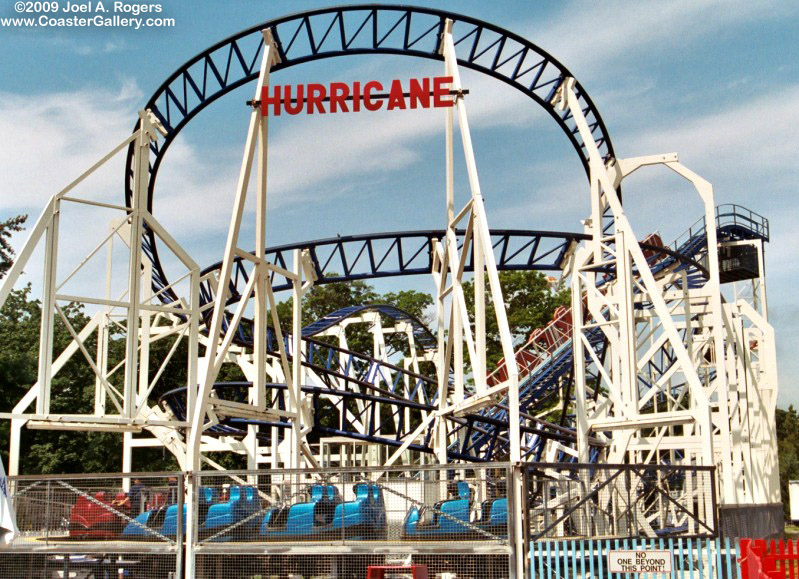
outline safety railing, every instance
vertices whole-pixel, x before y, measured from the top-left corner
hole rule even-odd
[[[733,225],[742,227],[761,238],[765,241],[769,241],[770,235],[768,219],[757,213],[740,205],[734,204],[723,204],[716,207],[716,216],[717,226],[720,230],[726,226]]]
[[[724,204],[716,206],[716,228],[721,231],[733,228],[738,228],[765,241],[769,241],[769,223],[767,219],[757,213],[737,204]],[[673,250],[690,255],[696,252],[697,248],[691,242],[704,239],[705,227],[705,218],[703,217],[698,220],[674,241],[669,247]]]
[[[667,465],[613,465],[545,464],[538,463],[526,467],[527,522],[531,540],[549,539],[614,538],[647,537],[654,538],[677,537],[712,538],[717,535],[717,514],[714,475],[714,467]]]
[[[21,476],[8,478],[9,499],[16,515],[17,532],[13,540],[0,551],[0,577],[58,576],[65,577],[92,576],[124,576],[159,577],[178,576],[182,567],[185,514],[183,502],[184,477],[182,473]]]

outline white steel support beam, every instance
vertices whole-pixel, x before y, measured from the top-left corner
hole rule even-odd
[[[598,431],[613,429],[614,453],[608,460],[616,463],[629,451],[631,461],[657,461],[665,455],[675,459],[675,450],[683,448],[683,460],[717,466],[721,501],[728,504],[758,502],[769,492],[757,490],[762,476],[757,463],[772,460],[764,455],[755,461],[750,450],[760,440],[744,422],[747,418],[741,407],[752,406],[752,391],[746,392],[747,379],[762,392],[776,379],[767,361],[765,373],[756,377],[759,363],[746,360],[760,336],[768,336],[763,319],[742,325],[727,321],[729,308],[723,302],[720,279],[715,203],[711,184],[679,163],[676,153],[605,162],[600,156],[576,96],[573,79],[566,79],[557,92],[556,105],[572,114],[590,159],[592,214],[586,226],[593,239],[587,244],[593,255],[578,252],[573,263],[574,362],[576,379],[578,444],[581,460],[587,459],[587,436],[593,427]],[[689,287],[686,272],[655,278],[639,246],[615,191],[623,179],[638,168],[662,164],[692,183],[703,203],[707,277],[698,288]],[[590,358],[605,389],[596,408],[587,399],[585,357]],[[600,329],[610,344],[604,365],[590,350],[588,332]],[[616,273],[605,281],[601,292],[594,289],[598,264]],[[671,363],[656,374],[652,365],[664,351]],[[592,323],[584,324],[580,313],[584,291]],[[748,327],[755,328],[756,338],[735,338]],[[606,228],[601,216],[609,214],[613,217],[612,230]],[[752,296],[755,302],[764,300],[756,286]],[[674,421],[685,423],[675,436]],[[639,397],[641,384],[647,384],[648,390]],[[653,435],[642,432],[654,428]]]
[[[452,291],[450,315],[450,327],[455,330],[458,319],[466,337],[477,392],[471,396],[479,397],[486,388],[485,313],[485,278],[487,277],[507,370],[507,384],[510,457],[512,463],[519,464],[521,460],[521,442],[518,370],[494,253],[491,241],[477,169],[452,33],[453,21],[446,19],[440,49],[445,61],[445,73],[452,78],[452,89],[455,93],[454,106],[458,121],[471,195],[469,201],[459,215],[451,216],[454,206],[450,198],[449,168],[447,188],[448,224],[445,244],[450,252],[447,262],[451,275]],[[474,261],[475,307],[475,325],[473,334],[466,309],[461,280],[463,269],[470,242]],[[516,515],[513,519],[515,543],[513,547],[515,554],[511,577],[522,577],[525,558],[521,517]],[[439,386],[449,366],[451,350],[462,351],[463,343],[460,337],[451,333],[445,356],[446,363],[439,368]],[[514,467],[509,495],[516,501],[520,501],[522,496],[521,470]],[[468,217],[468,226],[459,257],[457,252],[455,228],[462,217]],[[446,261],[442,261],[439,276],[439,290],[446,288]],[[448,136],[446,161],[449,166],[452,143]],[[453,361],[455,372],[462,371],[463,365]],[[517,502],[515,513],[521,513],[521,503]],[[462,400],[454,400],[468,404],[470,398],[465,396]],[[443,420],[439,419],[439,429],[443,431]],[[447,131],[451,123],[448,110]],[[440,290],[438,300],[443,300]],[[459,341],[453,344],[453,338]]]
[[[574,369],[577,445],[579,462],[586,464],[590,462],[588,436],[589,432],[588,417],[589,410],[587,406],[588,396],[586,384],[586,366],[582,340],[573,339],[572,344]],[[583,306],[583,296],[585,291],[581,276],[575,271],[572,275],[572,290],[571,307],[573,323],[573,336],[578,336],[582,331],[582,325],[584,317]],[[585,248],[579,248],[575,254],[573,264],[584,263],[588,256],[589,250]]]
[[[108,374],[108,348],[110,316],[113,308],[107,305],[102,312],[102,318],[98,326],[97,345],[97,354],[96,365],[105,378]],[[111,301],[111,295],[113,261],[114,235],[108,237],[106,260],[106,276],[105,299]],[[95,415],[101,416],[105,414],[106,402],[106,391],[99,376],[95,376]],[[122,223],[115,225],[111,223],[110,228],[112,233],[118,231]]]
[[[53,203],[50,217],[45,236],[45,253],[42,298],[38,369],[38,379],[40,390],[37,399],[37,414],[49,414],[50,408],[50,396],[55,304],[57,265],[60,201],[57,197]]]
[[[212,388],[218,374],[220,364],[226,354],[221,337],[226,312],[225,308],[230,289],[228,284],[238,252],[238,244],[253,162],[258,142],[266,149],[267,132],[262,126],[266,119],[262,117],[258,108],[254,106],[251,112],[230,224],[227,237],[209,331],[204,366],[191,418],[191,427],[187,452],[189,470],[198,472],[201,468],[200,447]],[[270,69],[280,60],[271,30],[263,30],[264,48],[253,100],[259,101],[264,86],[268,86]],[[194,576],[195,564],[193,545],[197,538],[197,530],[194,524],[194,484],[189,487],[187,538],[186,576]],[[258,195],[264,197],[257,205],[257,223],[256,240],[262,239],[261,227],[265,226],[260,212],[266,209],[266,165],[263,160],[266,153],[264,149],[259,166],[259,172]],[[251,274],[255,277],[265,278],[267,272],[256,263]],[[235,323],[231,323],[226,331],[230,334],[236,331]],[[250,293],[242,297],[242,302],[246,302]],[[257,372],[265,371],[261,367]],[[260,317],[265,323],[265,316]],[[260,356],[258,361],[264,361]]]
[[[146,211],[149,174],[149,158],[151,139],[155,139],[155,133],[145,112],[140,112],[140,126],[139,135],[134,144],[132,204],[129,220],[129,239],[128,297],[130,304],[127,311],[124,387],[123,392],[123,415],[127,418],[134,416],[137,383],[138,379],[140,306],[141,302],[141,282],[142,252],[141,241],[144,230],[143,215]]]
[[[290,456],[289,468],[293,469],[300,468],[302,436],[301,409],[303,369],[302,364],[302,301],[303,293],[301,276],[300,251],[296,248],[293,252],[293,272],[296,277],[293,281],[292,294],[292,363],[288,405],[290,411],[295,417],[292,421]]]

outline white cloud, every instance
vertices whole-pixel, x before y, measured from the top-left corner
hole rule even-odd
[[[527,23],[522,34],[552,54],[581,79],[607,74],[609,66],[644,58],[656,58],[660,50],[679,51],[691,50],[689,44],[730,27],[759,20],[780,18],[797,10],[788,3],[769,0],[758,2],[743,0],[684,0],[665,2],[627,2],[617,0],[599,3],[570,2],[548,21]]]
[[[33,96],[24,96],[6,92],[0,93],[0,130],[4,136],[0,148],[0,174],[4,176],[0,191],[0,219],[20,213],[27,213],[29,230],[50,198],[108,153],[129,135],[137,117],[137,109],[142,99],[142,92],[132,79],[123,79],[117,87],[93,89]],[[165,219],[169,230],[179,241],[196,236],[198,232],[226,228],[227,220],[218,216],[230,214],[230,201],[235,180],[238,165],[234,163],[223,168],[210,157],[206,157],[180,139],[168,153],[175,171],[165,171],[159,186],[165,190],[156,205],[156,217]],[[60,254],[60,270],[63,276],[102,239],[107,230],[105,221],[118,218],[121,214],[107,211],[81,212],[70,204],[64,210],[65,219],[61,220],[60,246],[67,249]],[[125,151],[122,151],[73,190],[69,195],[120,205],[123,201]],[[35,258],[28,267],[28,280],[38,283],[40,268]],[[88,277],[102,279],[104,272],[102,265],[92,262]],[[14,236],[12,241],[18,252],[29,234],[25,232]],[[174,200],[187,200],[183,207],[174,207]],[[201,207],[210,211],[197,211]]]
[[[36,214],[50,197],[96,162],[130,133],[135,118],[135,104],[141,97],[141,92],[134,82],[127,80],[116,90],[103,89],[30,96],[23,96],[6,92],[0,93],[0,131],[4,136],[0,146],[0,171],[4,176],[0,191],[0,212],[34,209]],[[101,172],[91,184],[95,190],[120,186],[120,178]],[[108,197],[117,203],[121,197]]]
[[[764,91],[759,97],[701,117],[678,115],[666,125],[655,126],[624,142],[624,150],[641,154],[678,150],[685,162],[703,171],[706,177],[712,180],[711,172],[726,179],[760,188],[765,178],[770,186],[782,188],[796,182],[795,152],[799,146],[799,135],[794,128],[799,125],[799,85],[794,84]]]
[[[91,43],[79,40],[75,37],[51,36],[45,40],[46,43],[56,47],[60,50],[65,50],[73,53],[79,56],[87,56],[99,54],[106,54],[119,52],[126,49],[127,45],[124,39],[118,38],[108,40],[100,44],[96,42]]]

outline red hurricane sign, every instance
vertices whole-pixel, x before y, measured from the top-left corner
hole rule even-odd
[[[262,116],[279,116],[283,110],[290,115],[295,115],[305,112],[309,114],[320,114],[344,112],[377,111],[386,103],[386,110],[452,107],[455,101],[451,96],[452,76],[408,80],[408,92],[405,92],[401,80],[392,80],[388,94],[380,92],[385,90],[383,84],[378,81],[354,82],[350,85],[342,82],[333,82],[327,85],[317,83],[294,85],[263,86],[260,104]]]

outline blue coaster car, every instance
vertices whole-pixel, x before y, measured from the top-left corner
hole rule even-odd
[[[237,525],[229,531],[218,535],[213,540],[218,541],[241,540],[256,537],[258,525],[258,514],[261,510],[260,498],[255,488],[250,486],[231,486],[229,490],[229,498],[227,502],[210,505],[204,521],[199,528],[199,535],[202,540],[216,535],[228,527]]]
[[[374,484],[359,483],[354,486],[355,500],[343,502],[337,488],[332,485],[312,485],[309,490],[310,501],[308,502],[274,508],[268,511],[263,519],[260,530],[261,539],[286,541],[358,539],[379,539],[386,537],[386,516],[384,499],[379,486]]]
[[[437,502],[434,507],[412,507],[406,516],[403,525],[403,538],[409,540],[445,540],[451,538],[461,540],[486,539],[490,538],[476,529],[481,530],[496,536],[507,536],[507,498],[494,498],[483,501],[481,507],[481,517],[472,522],[471,517],[473,498],[472,491],[467,482],[459,481],[450,486],[449,493],[452,498]]]
[[[407,514],[403,524],[403,538],[410,540],[445,540],[447,535],[456,535],[460,538],[474,533],[470,526],[465,524],[470,522],[470,518],[472,502],[472,492],[468,484],[463,481],[459,481],[450,487],[449,493],[453,498],[435,503],[433,508],[425,506],[419,507],[413,506]]]
[[[177,535],[178,505],[174,504],[146,511],[135,517],[136,523],[128,523],[121,534],[123,538],[129,540],[158,540],[158,536],[147,530],[151,529],[162,535],[169,537],[173,537]],[[198,519],[202,524],[210,508],[216,501],[217,497],[216,489],[209,487],[203,487],[198,504]],[[186,529],[187,505],[183,504],[183,533]]]
[[[476,526],[496,536],[507,536],[508,531],[507,526],[508,525],[507,498],[494,498],[483,501],[481,511],[481,518],[476,521]]]

